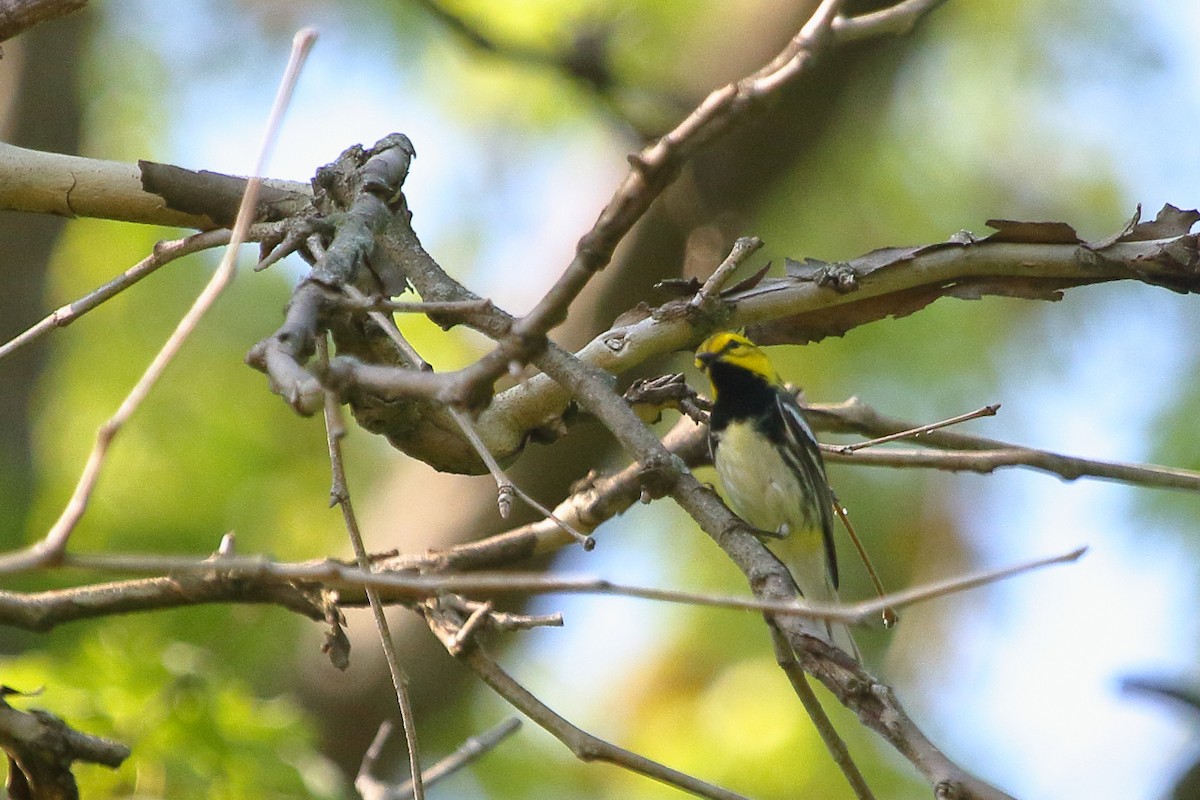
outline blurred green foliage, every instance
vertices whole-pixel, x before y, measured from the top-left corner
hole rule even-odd
[[[344,785],[338,772],[316,749],[316,728],[292,697],[244,682],[261,638],[239,637],[213,642],[212,649],[185,641],[194,622],[188,614],[166,614],[156,620],[110,620],[75,631],[70,636],[54,635],[56,647],[0,660],[0,670],[10,685],[23,690],[44,689],[37,697],[12,700],[15,706],[48,708],[78,730],[129,744],[135,755],[116,771],[96,766],[78,767],[77,776],[84,797],[202,797],[227,799],[253,797],[344,797]],[[240,659],[233,639],[252,653],[252,658]]]

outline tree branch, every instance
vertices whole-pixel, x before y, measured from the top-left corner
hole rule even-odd
[[[201,212],[188,212],[172,207],[168,201],[143,185],[145,170],[164,166],[145,161],[138,165],[31,150],[0,142],[0,209],[50,214],[69,218],[85,217],[204,230],[232,225],[232,218],[219,221]],[[272,198],[278,195],[274,219],[280,219],[279,212],[298,213],[310,203],[311,191],[307,184],[269,179],[265,183]],[[195,173],[175,167],[174,178],[168,185],[181,187],[194,186],[183,174],[214,176],[226,182],[230,191],[244,191],[246,179],[206,173]],[[200,191],[210,191],[215,184],[209,183]]]
[[[88,0],[0,0],[0,42],[6,41],[28,29],[46,21],[73,13],[86,7]]]
[[[848,17],[840,14],[833,22],[833,31],[839,43],[847,43],[883,35],[908,35],[923,17],[945,1],[943,0],[903,0],[892,6],[870,13]]]
[[[768,618],[768,625],[774,647],[777,663],[784,672],[822,739],[831,756],[847,780],[859,800],[874,800],[874,796],[861,772],[852,758],[846,745],[822,707],[794,653],[791,645],[775,625]]]
[[[115,769],[129,757],[130,751],[127,746],[74,730],[56,716],[41,710],[22,712],[12,707],[0,695],[0,747],[8,756],[9,776],[7,784],[8,796],[15,798],[26,797],[38,800],[76,800],[78,791],[71,769],[74,762],[95,763]],[[18,694],[4,687],[4,694]]]
[[[921,443],[944,452],[913,449],[882,449],[843,453],[836,446],[826,449],[828,461],[892,467],[919,467],[988,473],[1005,466],[1024,466],[1055,475],[1069,481],[1089,477],[1149,487],[1200,491],[1200,472],[1179,468],[1106,461],[1065,455],[957,432],[935,431],[921,435]],[[908,422],[884,415],[855,398],[836,405],[809,405],[804,408],[816,428],[832,432],[850,432],[868,436],[881,436],[915,427]]]
[[[811,64],[818,50],[828,42],[828,32],[843,0],[823,0],[811,17],[780,54],[761,69],[741,80],[714,91],[674,129],[630,159],[632,168],[591,230],[579,240],[574,259],[559,279],[527,315],[513,325],[513,337],[530,341],[539,339],[565,319],[567,308],[595,273],[607,265],[616,246],[676,175],[680,166],[697,148],[741,122],[768,97],[799,77]]]
[[[863,621],[890,606],[900,607],[1003,580],[1018,574],[1078,559],[1087,548],[1078,548],[1067,553],[946,580],[850,604],[814,604],[795,598],[736,597],[621,584],[595,577],[550,576],[539,572],[478,572],[462,574],[413,574],[409,572],[366,571],[331,559],[299,563],[276,562],[261,556],[217,555],[207,559],[146,555],[64,555],[66,566],[109,572],[172,572],[174,577],[27,594],[0,591],[0,624],[43,631],[65,622],[114,614],[216,602],[274,602],[315,619],[329,619],[333,611],[330,592],[336,591],[338,605],[351,606],[366,605],[365,588],[376,590],[383,601],[410,604],[449,592],[486,598],[501,594],[590,594],[624,596],[664,602],[751,611],[852,624]],[[778,562],[765,550],[772,562],[767,572],[778,574]]]
[[[609,743],[577,727],[548,707],[507,673],[476,643],[468,643],[467,647],[450,651],[476,673],[483,682],[504,699],[564,744],[581,762],[604,761],[702,797],[724,800],[746,800],[742,796]],[[431,629],[443,640],[456,640],[462,621],[437,603],[423,605]]]
[[[186,255],[229,244],[232,235],[229,230],[219,229],[195,234],[181,239],[157,242],[150,255],[103,285],[73,302],[62,306],[22,333],[0,346],[0,359],[39,339],[52,330],[66,326],[162,267]],[[257,241],[273,235],[278,227],[270,224],[259,224],[247,231],[246,241]]]
[[[452,753],[422,771],[423,786],[429,787],[479,759],[520,729],[521,723],[518,718],[508,718],[494,727],[467,739]],[[407,800],[414,797],[414,783],[411,778],[397,785],[392,785],[374,776],[374,771],[384,746],[392,731],[392,724],[385,720],[365,755],[354,785],[363,800]]]

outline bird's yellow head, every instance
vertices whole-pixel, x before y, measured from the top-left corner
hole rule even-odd
[[[778,377],[765,352],[742,335],[731,332],[721,332],[711,336],[702,343],[696,351],[695,366],[711,376],[712,366],[718,363],[745,370],[763,379],[769,384],[779,384]]]

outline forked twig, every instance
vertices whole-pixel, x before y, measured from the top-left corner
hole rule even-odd
[[[448,411],[465,436],[487,466],[498,486],[497,501],[501,517],[508,518],[511,505],[510,495],[514,494],[580,543],[585,551],[591,551],[595,546],[595,539],[590,535],[584,534],[558,517],[554,513],[524,491],[511,480],[499,465],[464,413],[453,406],[447,406]]]
[[[612,744],[579,728],[552,710],[511,676],[475,641],[455,653],[456,657],[474,671],[480,679],[501,697],[565,745],[581,761],[605,761],[702,797],[718,800],[745,800],[743,796],[664,765]],[[454,639],[461,624],[458,618],[436,603],[427,603],[424,607],[430,627],[444,642]]]
[[[516,718],[508,718],[495,726],[477,735],[468,738],[453,752],[423,771],[422,782],[425,787],[429,787],[482,757],[520,729],[521,721]],[[414,796],[414,785],[411,779],[394,786],[384,782],[373,775],[385,745],[392,733],[393,727],[391,721],[385,720],[381,725],[371,745],[366,752],[354,784],[355,788],[364,800],[405,800]]]
[[[705,308],[713,304],[718,297],[721,290],[732,274],[748,257],[761,248],[763,244],[762,240],[757,237],[739,237],[735,242],[729,254],[717,267],[689,302],[689,307],[693,309]]]

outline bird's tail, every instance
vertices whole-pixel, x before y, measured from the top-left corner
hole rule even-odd
[[[824,623],[829,642],[849,655],[856,661],[861,662],[861,654],[858,648],[849,628],[845,623],[826,621]],[[831,602],[837,603],[839,600],[836,589],[830,586]]]
[[[840,602],[838,594],[823,563],[815,563],[813,573],[819,567],[817,574],[809,575],[797,574],[797,564],[793,563],[789,568],[804,599],[810,602],[824,604],[836,604]],[[861,662],[861,654],[847,625],[843,623],[824,620],[813,620],[809,627],[814,630],[814,635],[829,643]]]

